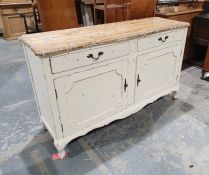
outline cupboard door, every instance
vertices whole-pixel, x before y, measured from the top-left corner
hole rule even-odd
[[[24,22],[22,18],[21,19],[20,15],[5,15],[7,16],[3,16],[2,21],[4,25],[3,28],[4,26],[4,37],[7,39],[11,39],[22,35],[25,34]]]
[[[77,132],[87,129],[95,124],[104,120],[110,118],[124,109],[127,105],[127,90],[128,82],[127,78],[128,68],[128,60],[126,57],[117,62],[104,65],[104,66],[77,73],[67,76],[59,78],[55,80],[55,85],[57,96],[57,100],[60,113],[61,122],[63,126],[63,132],[64,136],[68,136]]]
[[[135,82],[135,103],[138,103],[160,94],[170,89],[171,88],[176,86],[178,78],[178,75],[180,71],[182,60],[182,48],[183,48],[181,44],[171,47],[151,52],[137,57],[137,64]]]

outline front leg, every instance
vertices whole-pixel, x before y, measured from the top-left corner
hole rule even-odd
[[[59,159],[63,159],[67,157],[67,151],[66,153],[65,149],[61,149],[63,150],[58,150],[58,153]]]
[[[66,144],[57,142],[55,140],[54,144],[57,149],[58,153],[52,155],[52,160],[61,160],[69,156],[68,155],[68,154],[65,150],[65,148]]]
[[[173,91],[172,94],[172,99],[175,100],[177,99],[177,96],[178,92],[177,91]]]

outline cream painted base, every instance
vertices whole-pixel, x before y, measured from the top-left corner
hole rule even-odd
[[[186,28],[176,30],[171,30],[150,35],[143,37],[128,39],[124,41],[82,49],[65,54],[42,59],[34,54],[26,45],[23,45],[26,57],[41,120],[54,139],[54,144],[58,151],[60,159],[65,158],[65,148],[68,143],[74,139],[87,133],[96,128],[102,127],[116,120],[123,119],[137,112],[149,103],[152,103],[161,97],[171,93],[175,100],[178,91],[179,81],[182,63],[187,30]]]
[[[126,118],[131,115],[136,113],[148,104],[155,102],[158,99],[163,96],[167,95],[171,93],[172,94],[172,98],[175,100],[178,98],[176,97],[179,87],[174,87],[176,88],[171,89],[168,91],[166,91],[156,96],[151,98],[140,104],[138,104],[112,117],[111,120],[105,120],[101,122],[97,123],[90,127],[77,133],[74,135],[58,140],[54,139],[54,144],[57,150],[58,150],[58,154],[61,160],[62,159],[65,157],[66,153],[65,148],[69,142],[70,142],[75,138],[85,135],[93,129],[91,128],[99,128],[109,124],[114,121]],[[45,127],[44,128],[45,130]]]

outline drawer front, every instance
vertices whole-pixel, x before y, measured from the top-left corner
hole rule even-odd
[[[94,64],[109,60],[127,55],[128,55],[128,46],[129,48],[128,42],[124,42],[124,43],[115,44],[106,46],[90,48],[90,49],[81,50],[76,52],[72,52],[69,54],[59,56],[50,58],[52,73],[57,73],[66,71]]]
[[[16,14],[31,13],[32,12],[32,8],[13,8],[9,9],[2,9],[2,15],[8,15],[11,14],[9,15]]]
[[[159,33],[155,35],[149,36],[138,40],[138,51],[140,51],[156,47],[165,45],[169,43],[180,41],[184,39],[185,34],[185,30],[174,30],[176,31],[169,32],[165,32]]]

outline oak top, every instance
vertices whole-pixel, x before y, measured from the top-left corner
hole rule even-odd
[[[69,52],[75,50],[88,47],[105,44],[113,43],[119,41],[125,40],[130,38],[143,37],[151,34],[169,30],[184,28],[188,27],[189,25],[188,23],[182,22],[156,17],[151,17],[153,18],[149,18],[138,20],[133,20],[114,23],[92,26],[84,27],[69,29],[47,32],[20,36],[19,40],[21,41],[26,45],[38,56],[42,58],[53,56]]]

